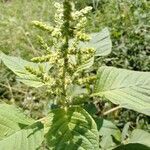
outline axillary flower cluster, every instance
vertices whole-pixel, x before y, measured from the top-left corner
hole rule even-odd
[[[27,66],[26,69],[29,72],[42,80],[45,85],[47,85],[49,91],[51,96],[56,99],[58,103],[65,105],[72,101],[71,97],[67,95],[67,90],[74,85],[80,86],[84,86],[94,78],[89,78],[84,70],[78,71],[78,68],[86,63],[86,61],[90,59],[94,54],[94,48],[79,48],[80,43],[84,42],[88,42],[91,38],[85,31],[85,27],[87,22],[86,14],[91,11],[92,7],[87,7],[79,11],[76,10],[74,4],[69,0],[64,0],[63,4],[57,3],[54,4],[56,9],[56,13],[54,17],[55,26],[48,25],[42,22],[37,21],[33,21],[33,25],[36,27],[49,33],[49,37],[52,41],[52,46],[50,46],[46,43],[42,37],[39,37],[41,44],[46,51],[46,55],[41,56],[32,58],[32,61],[39,64],[39,70]],[[40,65],[40,63],[48,63],[52,66],[47,74],[43,72],[43,68]],[[83,97],[80,94],[79,97]]]

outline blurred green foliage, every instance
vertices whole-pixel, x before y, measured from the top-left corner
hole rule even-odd
[[[54,9],[51,4],[53,0],[40,1],[42,0],[34,0],[30,1],[26,0],[9,0],[11,1],[4,2],[0,2],[0,34],[1,32],[0,41],[0,50],[4,52],[9,53],[16,55],[20,55],[20,56],[29,58],[30,54],[32,54],[36,55],[38,52],[36,48],[36,40],[35,35],[36,37],[36,32],[31,25],[31,21],[36,20],[44,21],[47,22],[51,22],[53,15],[52,15],[54,10],[52,9]]]
[[[97,0],[97,4],[96,7],[93,11],[93,12],[89,18],[89,21],[88,32],[90,28],[91,31],[97,31],[104,27],[108,26],[111,32],[111,36],[113,43],[113,49],[112,53],[109,58],[105,59],[105,63],[108,65],[111,65],[123,68],[129,68],[127,69],[137,70],[150,71],[150,43],[149,45],[150,37],[150,2],[147,0],[133,0],[135,1],[129,0]],[[90,4],[93,5],[93,3]]]

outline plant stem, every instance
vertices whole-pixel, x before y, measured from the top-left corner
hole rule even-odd
[[[70,0],[64,0],[63,4],[64,10],[64,14],[63,12],[64,17],[64,21],[62,29],[62,34],[65,40],[65,42],[63,46],[62,47],[62,51],[64,63],[63,66],[62,81],[62,86],[63,98],[62,100],[66,102],[67,101],[66,98],[66,74],[68,70],[68,56],[67,58],[69,45],[70,32],[70,28],[71,12],[71,7],[72,9],[70,2]]]
[[[62,87],[64,98],[66,98],[66,76],[68,64],[68,60],[67,56],[68,50],[67,52],[68,46],[67,42],[68,44],[68,39],[66,36],[65,42],[66,40],[66,44],[64,46],[65,49],[64,50],[63,56],[64,60],[63,72],[62,79]]]
[[[108,114],[113,112],[123,107],[120,106],[117,106],[103,113],[103,115],[108,115]]]

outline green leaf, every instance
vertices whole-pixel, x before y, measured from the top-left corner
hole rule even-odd
[[[126,145],[122,145],[114,149],[115,150],[149,150],[150,148],[150,133],[147,132],[143,130],[139,129],[135,129],[132,133],[130,138],[129,139],[128,141],[127,139],[127,143]]]
[[[117,145],[121,140],[121,133],[119,129],[110,121],[100,118],[96,117],[95,119],[98,127],[100,138],[101,136],[100,141],[100,145],[102,149],[103,150],[108,150],[114,148],[112,147],[116,147],[116,143]]]
[[[90,115],[83,109],[79,107],[71,107],[67,109],[58,109],[54,110],[49,114],[49,118],[46,120],[50,120],[49,121],[46,126],[49,130],[46,136],[47,140],[48,143],[51,149],[61,149],[70,150],[74,149],[74,150],[78,149],[85,150],[83,149],[90,150],[99,150],[99,141],[98,132],[96,124]]]
[[[142,144],[149,147],[150,149],[150,133],[147,132],[143,130],[139,129],[136,129],[132,132],[131,137],[128,142],[131,143],[137,143]]]
[[[134,110],[147,115],[150,115],[150,73],[148,72],[144,72],[132,71],[124,69],[119,69],[112,67],[101,67],[98,71],[97,77],[97,81],[95,87],[95,94],[92,95],[95,96],[93,95],[97,96],[104,97],[112,102],[112,103],[120,105],[122,107]]]
[[[5,104],[0,104],[0,140],[5,137],[23,128],[24,127],[25,127],[34,123],[34,121],[33,120],[26,117],[21,110],[18,109],[14,106],[9,105]]]
[[[94,48],[96,52],[95,51],[95,56],[105,56],[111,53],[112,46],[112,42],[111,41],[109,32],[107,28],[105,28],[100,32],[96,33],[92,33],[91,36],[91,40],[88,42],[80,42],[78,46],[78,48]],[[94,56],[92,57],[83,64],[77,68],[77,69],[76,73],[83,70],[88,69],[93,65],[94,61]],[[71,47],[73,40],[70,40],[69,43]],[[75,59],[74,57],[74,61],[71,61],[75,63]],[[72,59],[73,60],[73,56]]]
[[[31,62],[29,62],[20,58],[21,57],[16,57],[8,56],[2,53],[1,54],[1,59],[6,66],[11,70],[19,77],[18,80],[29,86],[35,87],[39,87],[44,85],[44,84],[40,78],[38,78],[34,75],[33,75],[26,70],[25,67],[25,66],[29,66],[35,68],[33,69],[37,69],[39,68],[39,64]],[[52,66],[47,63],[40,63],[40,67],[41,65],[44,69],[44,72],[48,72],[51,67]]]
[[[73,86],[73,84],[67,87],[67,96],[72,97],[72,98],[75,97],[79,96],[81,94],[87,94],[88,93],[87,89],[81,87],[81,86],[74,84]]]
[[[96,104],[95,104],[92,102],[87,102],[89,103],[84,103],[83,107],[93,118],[98,112],[98,108],[97,110]]]
[[[132,122],[127,122],[124,126],[122,130],[122,141],[126,139],[129,135],[129,130],[131,123]]]
[[[70,85],[67,87],[67,89],[66,93],[69,98],[73,100],[75,98],[76,98],[81,95],[88,94],[88,90],[86,88],[82,88],[81,86],[75,84],[73,85],[74,84]]]
[[[123,145],[122,145],[112,150],[150,150],[150,148],[144,145],[136,143],[131,144]]]
[[[35,150],[40,147],[43,141],[44,136],[43,135],[43,125],[39,122],[38,122],[34,124],[16,132],[8,136],[1,140],[0,141],[0,149],[3,150]]]
[[[85,63],[78,67],[76,72],[74,73],[80,72],[80,71],[88,69],[93,65],[94,61],[94,57],[91,57],[90,59],[85,62]]]
[[[40,122],[36,122],[36,123],[31,119],[26,117],[21,111],[13,106],[12,106],[5,104],[0,104],[0,149],[3,150],[22,150],[20,149],[27,150],[34,150],[38,148],[41,144],[43,140],[43,126]]]
[[[69,99],[71,105],[79,105],[84,103],[88,101],[89,101],[89,97],[87,96],[89,96],[88,91],[87,89],[80,86],[76,84],[73,85],[73,84],[69,85],[68,84],[66,94]]]
[[[88,42],[80,42],[79,47],[80,48],[85,48],[89,47],[90,48],[94,48],[96,51],[95,56],[105,56],[111,53],[112,43],[111,41],[109,32],[107,28],[105,28],[100,32],[91,34],[91,38],[92,37],[90,41]]]

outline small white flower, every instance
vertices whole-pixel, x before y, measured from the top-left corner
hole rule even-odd
[[[54,7],[58,9],[61,8],[61,4],[57,2],[55,2],[54,5]]]

